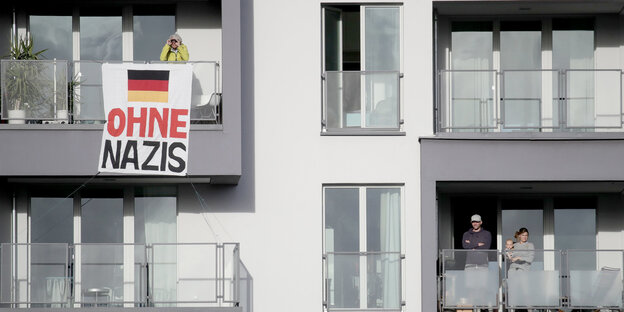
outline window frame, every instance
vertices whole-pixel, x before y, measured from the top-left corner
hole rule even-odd
[[[404,11],[402,3],[377,4],[359,3],[350,3],[342,5],[338,5],[330,3],[322,3],[321,8],[321,87],[322,92],[321,97],[321,136],[342,135],[351,136],[365,135],[406,135],[403,130],[404,122],[403,80],[404,40]],[[361,112],[360,117],[360,127],[328,127],[327,122],[327,105],[328,101],[327,96],[327,87],[326,50],[325,52],[326,42],[325,11],[328,10],[343,12],[336,6],[359,6],[360,22],[360,71],[345,71],[340,64],[338,72],[367,73],[363,69],[365,62],[365,30],[365,18],[366,8],[399,8],[399,70],[398,68],[397,97],[398,104],[397,111],[397,128],[370,127],[366,127],[365,121],[365,89],[361,88],[362,97],[360,101]],[[340,28],[337,35],[339,43],[342,44],[344,38],[342,28]],[[340,63],[343,61],[342,45],[338,48]],[[343,26],[341,18],[339,27]],[[364,80],[364,75],[359,79]]]
[[[405,217],[405,195],[404,184],[324,184],[321,191],[322,195],[322,253],[323,265],[322,269],[323,275],[323,306],[328,310],[354,310],[361,311],[382,309],[386,311],[401,311],[405,303],[404,299],[405,279],[404,261],[405,257]],[[398,253],[400,262],[399,269],[399,306],[396,308],[369,308],[367,302],[368,298],[367,294],[369,289],[367,282],[367,258],[362,256],[381,254],[385,252],[368,251],[367,240],[367,191],[371,189],[396,189],[399,193],[399,249]],[[326,189],[358,189],[358,232],[359,246],[358,251],[353,253],[360,256],[359,263],[359,307],[355,308],[334,308],[330,307],[329,280],[325,277],[328,272],[328,252],[326,246]],[[396,252],[386,252],[391,254]]]

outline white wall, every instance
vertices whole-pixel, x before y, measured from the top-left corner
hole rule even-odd
[[[221,35],[222,31],[221,22],[221,10],[220,1],[214,1],[196,2],[182,2],[177,4],[176,13],[176,31],[182,38],[189,51],[189,55],[190,61],[220,61],[222,54],[222,44]]]
[[[404,240],[402,246],[406,255],[404,273],[405,311],[420,311],[420,197],[419,136],[432,134],[432,97],[431,4],[427,1],[413,1],[404,3],[403,73],[404,136],[321,136],[321,1],[299,0],[264,0],[253,3],[253,99],[254,105],[253,131],[244,130],[244,142],[253,137],[252,160],[243,161],[243,174],[239,187],[199,187],[208,204],[203,214],[191,187],[182,187],[180,192],[179,241],[212,240],[216,232],[220,241],[241,242],[241,258],[254,278],[254,311],[322,311],[322,185],[333,183],[404,183]],[[253,199],[253,208],[245,206],[246,199]],[[255,169],[252,173],[244,171],[251,167]],[[250,186],[250,175],[252,190],[241,191]],[[185,41],[189,35],[182,34]]]

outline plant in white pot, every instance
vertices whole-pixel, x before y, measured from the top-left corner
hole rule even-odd
[[[12,60],[7,62],[4,69],[3,98],[8,107],[8,115],[9,123],[20,124],[24,124],[27,117],[27,111],[37,109],[36,104],[46,91],[41,89],[40,85],[42,67],[36,62],[45,50],[34,52],[33,47],[33,37],[28,37],[25,39],[21,37],[12,41],[9,55]]]

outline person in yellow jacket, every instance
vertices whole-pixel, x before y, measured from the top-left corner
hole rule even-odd
[[[170,36],[166,44],[163,48],[160,57],[160,61],[189,61],[189,54],[186,45],[182,44],[182,39],[177,33]]]

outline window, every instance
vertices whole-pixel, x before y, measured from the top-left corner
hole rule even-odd
[[[363,5],[337,5],[323,7],[323,72],[324,82],[323,131],[334,131],[359,129],[378,130],[400,130],[400,100],[401,38],[402,25],[401,20],[401,6]]]
[[[465,131],[588,131],[598,128],[621,128],[619,100],[619,87],[620,81],[619,70],[594,70],[595,31],[593,18],[544,18],[531,20],[497,21],[449,21],[450,33],[448,40],[440,39],[443,44],[437,49],[449,51],[448,58],[439,62],[448,62],[440,74],[440,125],[442,130]]]
[[[31,15],[29,20],[30,22],[30,32],[33,38],[34,47],[34,51],[39,51],[47,49],[43,54],[46,59],[72,60],[72,15],[60,16]]]
[[[133,59],[136,61],[158,61],[160,58],[160,54],[165,42],[169,35],[176,32],[175,21],[175,6],[158,6],[150,5],[149,7],[143,6],[135,6],[133,10]]]
[[[401,187],[385,186],[383,187],[324,187],[324,268],[326,304],[328,309],[378,309],[401,310],[401,264],[402,260],[401,237]]]

